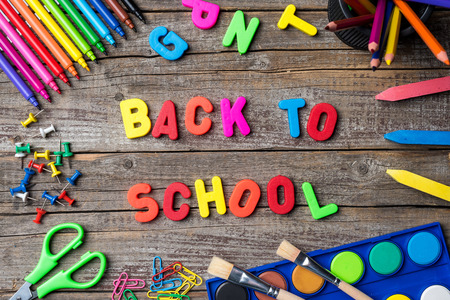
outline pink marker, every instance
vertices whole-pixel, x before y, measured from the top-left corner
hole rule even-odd
[[[0,32],[0,46],[14,64],[26,79],[36,92],[40,94],[47,100],[51,103],[50,97],[45,89],[44,85],[40,82],[38,78],[33,72],[27,64],[17,52],[4,35]]]
[[[4,32],[8,36],[19,51],[30,64],[33,68],[47,85],[49,85],[53,89],[60,94],[59,88],[51,75],[39,60],[36,56],[25,43],[4,16],[3,13],[0,13],[0,27]]]

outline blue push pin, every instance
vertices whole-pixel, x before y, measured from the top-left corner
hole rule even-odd
[[[62,192],[66,189],[69,184],[74,185],[76,185],[76,180],[79,179],[77,178],[83,174],[77,170],[75,170],[75,172],[70,178],[66,178],[66,179],[68,182],[64,188],[63,188]]]
[[[51,196],[51,195],[46,192],[48,191],[44,191],[42,195],[42,198],[44,198],[50,201],[51,205],[54,205],[55,202],[57,202],[61,204],[61,203],[57,201],[58,196]]]
[[[19,186],[13,189],[10,188],[10,192],[13,197],[14,197],[14,194],[18,192],[26,193],[27,192],[26,189],[25,184],[22,182]]]
[[[28,185],[30,183],[29,181],[31,176],[35,174],[35,171],[29,168],[25,168],[24,170],[26,174],[25,175],[24,179],[21,181],[24,185]]]

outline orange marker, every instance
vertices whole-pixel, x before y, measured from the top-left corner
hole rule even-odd
[[[80,79],[78,74],[72,62],[69,58],[64,52],[61,48],[51,36],[25,3],[23,0],[10,0],[10,1],[35,32],[65,69],[67,69],[72,75],[78,79]]]
[[[401,0],[394,0],[395,5],[397,5],[401,12],[419,35],[425,43],[437,58],[439,60],[443,62],[448,65],[450,65],[450,62],[446,52],[440,43],[436,39],[433,35],[416,14],[411,8],[408,4]]]

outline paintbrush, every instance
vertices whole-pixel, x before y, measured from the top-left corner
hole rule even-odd
[[[208,269],[208,272],[213,275],[219,277],[237,285],[249,288],[257,291],[272,297],[279,300],[305,300],[287,291],[280,288],[274,286],[262,280],[251,273],[232,264],[218,257],[214,256],[212,259]]]
[[[307,269],[338,287],[341,290],[348,295],[357,300],[373,300],[373,299],[351,285],[342,280],[338,278],[326,269],[320,265],[316,262],[310,257],[285,240],[280,244],[276,254],[302,267]]]

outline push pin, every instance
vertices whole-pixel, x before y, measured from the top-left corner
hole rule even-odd
[[[23,153],[25,152],[30,153],[31,151],[31,147],[29,143],[25,146],[24,147],[22,142],[18,142],[20,143],[15,143],[16,148],[16,152],[15,157],[24,157],[28,154]]]
[[[41,219],[44,214],[46,214],[46,211],[42,209],[38,208],[36,208],[36,210],[37,214],[36,219],[33,220],[33,222],[37,224],[41,224]]]
[[[25,175],[24,179],[21,181],[24,185],[28,185],[30,183],[29,181],[31,176],[35,174],[36,172],[29,168],[25,168],[24,170],[26,174]]]
[[[70,196],[69,198],[66,191],[63,191],[58,197],[59,200],[63,199],[67,201],[70,204],[68,205],[72,205],[75,200],[70,198]]]
[[[51,132],[56,132],[56,130],[52,123],[48,128],[42,129],[44,128],[40,128],[40,133],[43,138],[46,138],[46,135]],[[33,136],[36,137],[38,136]]]
[[[57,151],[53,153],[56,157],[55,167],[56,166],[63,166],[62,159],[62,154],[65,153],[61,151]]]
[[[40,114],[43,110],[40,110],[35,116],[33,113],[29,113],[29,116],[27,120],[23,122],[20,123],[23,125],[26,129],[27,127],[27,126],[33,122],[37,122],[36,116]]]
[[[46,192],[48,191],[44,191],[42,195],[42,198],[44,198],[50,201],[51,205],[54,205],[55,203],[56,202],[64,206],[65,205],[58,201],[57,202],[58,196],[51,196],[51,195]],[[45,205],[45,202],[44,203]]]
[[[70,144],[69,142],[65,142],[61,144],[64,146],[64,152],[63,157],[70,157],[74,155],[72,154],[74,153],[70,152]]]
[[[14,198],[14,194],[18,192],[26,193],[27,191],[24,183],[21,183],[19,186],[13,189],[10,188],[11,197],[12,195]]]
[[[61,174],[61,171],[58,171],[55,165],[55,162],[52,162],[47,165],[50,166],[52,171],[52,177],[56,177],[59,183],[61,183],[58,176],[59,175]]]
[[[35,161],[31,160],[28,164],[28,168],[32,168],[32,167],[36,169],[39,172],[37,173],[42,173],[43,169],[44,170],[51,173],[51,171],[47,169],[44,168],[44,165],[46,164],[43,163],[39,165],[39,164],[33,162]]]
[[[38,200],[27,196],[30,194],[27,192],[23,193],[15,193],[13,197],[22,199],[22,200],[25,204],[27,201],[25,200],[29,199],[34,201],[38,201]]]
[[[76,180],[79,179],[77,178],[83,174],[77,170],[75,170],[75,172],[70,178],[66,178],[66,179],[68,182],[64,188],[63,188],[62,192],[66,189],[69,184],[74,185],[76,185]]]
[[[51,151],[47,150],[46,151],[42,153],[38,153],[37,150],[34,154],[34,159],[37,160],[39,158],[45,158],[46,160],[50,160],[50,152]]]

